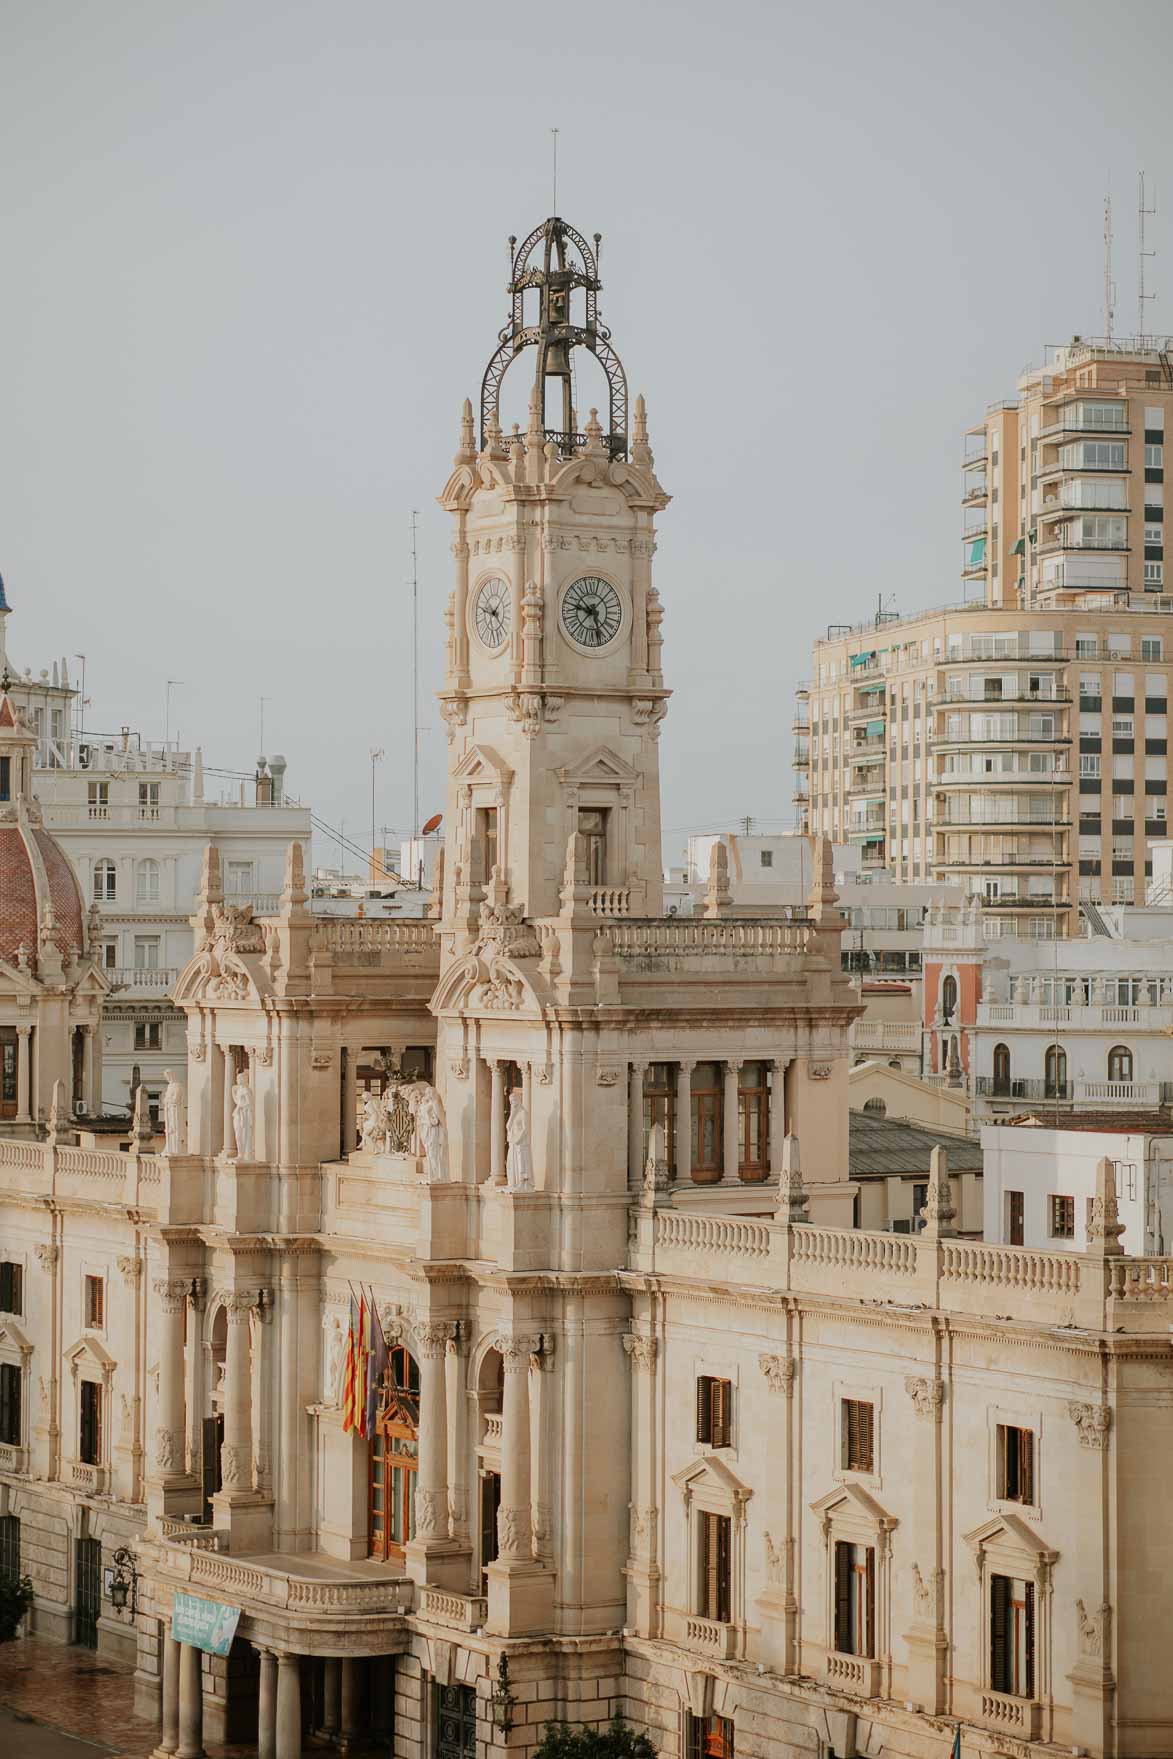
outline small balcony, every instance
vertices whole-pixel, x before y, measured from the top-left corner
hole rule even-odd
[[[1041,1722],[1041,1704],[1037,1699],[1013,1696],[986,1690],[981,1695],[980,1717],[986,1727],[999,1733],[1011,1735],[1023,1741],[1038,1741]]]
[[[963,508],[982,504],[986,501],[988,490],[987,482],[983,480],[966,488],[963,494],[961,504]]]
[[[728,1660],[733,1658],[736,1652],[736,1626],[730,1623],[714,1621],[698,1616],[689,1616],[685,1621],[684,1641],[687,1646],[714,1660]]]
[[[105,973],[115,991],[124,991],[134,995],[168,995],[178,979],[179,968],[167,967],[115,967],[107,969]]]
[[[829,1651],[826,1658],[825,1673],[827,1683],[842,1691],[861,1697],[872,1698],[878,1696],[880,1675],[880,1663],[873,1659]]]
[[[798,739],[795,744],[792,763],[792,767],[796,769],[805,769],[810,767],[810,749],[809,744],[806,740]]]

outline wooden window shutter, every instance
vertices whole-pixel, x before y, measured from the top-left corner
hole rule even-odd
[[[696,1438],[698,1442],[710,1443],[712,1438],[712,1404],[711,1395],[712,1381],[711,1377],[702,1375],[697,1379],[697,1423]]]
[[[860,1452],[861,1470],[872,1471],[874,1457],[873,1446],[873,1431],[874,1407],[869,1403],[860,1402],[857,1407],[860,1414]]]
[[[866,1560],[866,1628],[860,1648],[860,1653],[868,1658],[875,1657],[875,1549],[867,1546],[865,1554]]]
[[[1020,1430],[1019,1435],[1019,1494],[1023,1503],[1034,1504],[1034,1436],[1031,1430]]]
[[[1034,1584],[1025,1583],[1024,1631],[1025,1677],[1023,1683],[1024,1695],[1029,1698],[1033,1698],[1035,1694],[1034,1678],[1035,1674],[1035,1622],[1034,1615],[1035,1595]]]
[[[990,1680],[993,1690],[1005,1692],[1009,1689],[1009,1638],[1011,1583],[1008,1578],[994,1574],[990,1580]]]
[[[719,1622],[729,1622],[731,1615],[731,1524],[729,1517],[717,1516],[717,1609],[714,1615]]]
[[[840,1653],[849,1654],[854,1652],[852,1625],[852,1580],[853,1548],[848,1542],[836,1541],[834,1548],[834,1647]]]
[[[712,1381],[713,1398],[712,1445],[719,1447],[728,1447],[731,1443],[731,1384],[728,1380],[719,1379]]]
[[[716,1599],[716,1539],[715,1524],[717,1517],[706,1512],[702,1517],[702,1617],[715,1618],[714,1608]]]
[[[0,1440],[8,1445],[16,1446],[20,1444],[20,1411],[21,1369],[13,1364],[2,1364],[0,1368]]]

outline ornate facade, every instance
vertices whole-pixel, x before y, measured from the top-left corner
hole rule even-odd
[[[1150,1648],[1171,1592],[1152,1563],[1158,1489],[1126,1463],[1152,1458],[1167,1428],[1168,1266],[1120,1257],[1113,1188],[1105,1171],[1088,1254],[1026,1253],[958,1240],[945,1157],[935,1156],[922,1233],[901,1238],[858,1229],[847,1152],[848,1029],[859,1011],[842,960],[828,845],[818,845],[808,909],[791,921],[738,920],[717,882],[703,918],[659,915],[661,604],[651,578],[655,517],[665,508],[640,401],[628,433],[626,380],[597,311],[597,256],[572,228],[551,219],[515,251],[512,318],[484,381],[479,435],[468,405],[443,503],[454,518],[455,588],[448,607],[449,859],[435,922],[315,921],[307,911],[300,848],[291,845],[279,907],[264,916],[226,902],[215,850],[205,860],[192,958],[175,987],[188,1024],[189,1086],[168,1096],[166,1154],[97,1155],[57,1143],[0,1151],[4,1228],[20,1309],[0,1319],[0,1357],[23,1401],[15,1440],[0,1448],[0,1495],[38,1589],[37,1623],[134,1652],[142,1713],[160,1717],[160,1753],[197,1759],[205,1733],[257,1740],[259,1753],[292,1759],[310,1728],[343,1744],[388,1740],[403,1759],[528,1753],[551,1717],[602,1722],[620,1710],[667,1755],[943,1753],[959,1720],[967,1752],[1021,1752],[1036,1739],[1103,1753],[1166,1751],[1173,1704]],[[389,1349],[364,1436],[343,1415],[345,1339],[354,1303],[371,1299]],[[133,1615],[105,1601],[82,1627],[93,1559],[130,1535],[136,1560]],[[176,1640],[171,1615],[193,1595],[239,1623],[225,1659]],[[497,404],[503,365],[532,344],[538,363],[527,431],[502,435]],[[570,348],[595,351],[609,381],[608,425],[571,409]],[[93,1281],[118,1275],[128,1298],[94,1303]]]

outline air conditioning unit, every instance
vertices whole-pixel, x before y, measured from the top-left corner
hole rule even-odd
[[[913,1231],[913,1225],[911,1219],[895,1219],[890,1224],[890,1231],[896,1234],[910,1235]]]
[[[78,761],[79,767],[85,769],[90,767],[91,761],[91,748],[87,745],[83,744],[78,747]]]

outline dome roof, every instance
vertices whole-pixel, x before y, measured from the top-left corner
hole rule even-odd
[[[21,949],[34,971],[42,965],[41,935],[44,930],[63,960],[83,955],[87,944],[85,909],[75,871],[63,849],[43,824],[39,804],[25,792],[24,777],[31,775],[31,755],[36,743],[6,693],[0,693],[0,959],[16,965]]]

